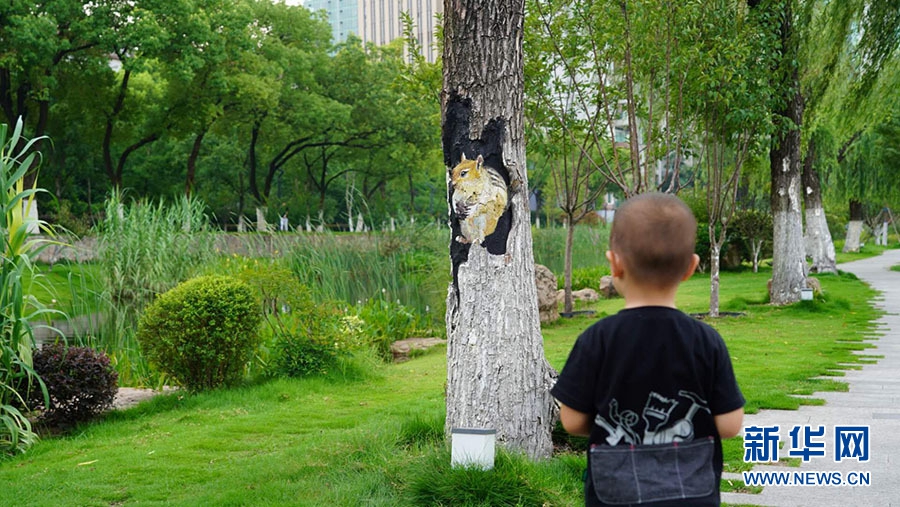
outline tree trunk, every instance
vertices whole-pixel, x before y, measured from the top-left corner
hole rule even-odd
[[[523,64],[522,39],[524,0],[499,0],[491,3],[474,0],[445,0],[442,109],[442,135],[445,163],[449,172],[465,155],[470,159],[482,154],[485,165],[495,168],[510,184],[509,203],[496,228],[482,243],[464,244],[456,239],[460,234],[460,220],[450,206],[452,279],[447,302],[448,369],[446,430],[458,427],[496,429],[498,442],[535,458],[548,457],[552,450],[551,431],[556,418],[555,404],[549,393],[555,374],[544,357],[537,302],[529,213],[523,130]]]
[[[771,197],[771,207],[773,215],[773,273],[770,291],[771,302],[775,304],[787,304],[799,301],[801,290],[805,285],[805,259],[802,230],[801,193],[801,151],[800,132],[803,116],[803,97],[800,90],[799,73],[797,66],[798,42],[793,32],[793,17],[791,1],[773,5],[782,12],[774,13],[782,20],[779,30],[781,61],[786,70],[781,87],[784,91],[783,104],[780,110],[775,111],[775,118],[782,123],[783,129],[773,137],[770,153]]]
[[[268,232],[268,226],[266,218],[268,208],[264,206],[256,206],[256,224],[257,232]]]
[[[876,245],[884,246],[888,246],[888,222],[881,222],[881,224],[877,225],[876,232]]]
[[[850,220],[848,224],[844,247],[843,248],[843,253],[854,252],[858,252],[861,246],[860,239],[863,227],[863,212],[862,203],[856,200],[851,200],[849,204],[850,214]]]
[[[38,207],[38,203],[36,199],[26,199],[22,201],[23,217],[27,225],[26,229],[28,234],[40,234],[40,229]]]
[[[763,240],[751,240],[751,247],[753,259],[752,261],[753,267],[753,272],[756,273],[758,272],[759,260],[759,255],[760,255],[763,243]]]
[[[792,95],[780,115],[791,121],[794,127],[775,138],[770,153],[771,187],[771,207],[773,214],[774,229],[773,234],[773,274],[770,294],[772,303],[781,305],[798,302],[805,283],[805,260],[802,229],[801,196],[800,129],[802,122],[803,100],[799,90],[799,78],[796,68],[791,75],[794,85]]]
[[[804,198],[806,221],[806,232],[805,236],[806,256],[812,258],[812,265],[809,272],[837,274],[834,244],[828,227],[822,202],[820,181],[814,166],[816,154],[815,142],[810,140],[807,154],[803,163],[802,182],[804,189]]]
[[[564,258],[564,312],[571,314],[574,309],[572,290],[572,254],[574,239],[574,227],[572,217],[570,216],[566,218],[567,222],[566,238]]]
[[[710,232],[710,297],[709,316],[714,318],[719,316],[719,300],[720,272],[720,265],[721,241],[717,241],[714,237],[714,224],[709,226]]]
[[[195,182],[196,166],[203,140],[208,129],[204,128],[196,134],[187,162],[187,168],[185,186],[185,195],[191,196]]]

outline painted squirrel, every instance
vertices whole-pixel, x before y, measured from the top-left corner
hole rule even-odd
[[[479,154],[475,160],[467,160],[464,153],[461,162],[451,171],[452,194],[451,198],[453,207],[460,222],[461,235],[454,239],[460,243],[481,244],[485,238],[494,232],[499,219],[506,209],[508,202],[507,185],[502,175],[494,168],[484,165],[483,157]]]

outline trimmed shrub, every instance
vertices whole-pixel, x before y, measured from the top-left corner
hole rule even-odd
[[[62,343],[46,345],[35,353],[33,359],[33,367],[46,386],[50,400],[50,406],[45,406],[45,399],[41,390],[35,386],[26,393],[21,393],[30,409],[43,409],[42,420],[55,425],[72,425],[90,420],[111,407],[118,389],[118,375],[105,354],[86,347],[67,347]]]
[[[251,287],[236,278],[221,276],[203,276],[186,281],[160,296],[146,309],[139,322],[137,337],[142,349],[150,363],[174,378],[190,391],[198,391],[233,385],[241,379],[246,366],[259,343],[260,304]]]

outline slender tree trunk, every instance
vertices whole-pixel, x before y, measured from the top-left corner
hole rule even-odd
[[[806,233],[805,238],[806,256],[812,258],[812,265],[809,272],[837,274],[834,244],[828,227],[822,202],[820,181],[814,166],[816,154],[815,140],[810,140],[806,157],[803,164],[802,179],[804,190],[804,198],[806,221]]]
[[[198,159],[201,146],[206,133],[207,129],[203,128],[195,137],[187,162],[187,170],[185,186],[185,194],[189,197],[192,193],[195,181],[196,167],[196,163]]]
[[[758,273],[759,259],[763,243],[763,240],[751,240],[751,246],[753,261],[752,259],[753,268],[753,272]]]
[[[464,152],[470,159],[482,154],[486,164],[498,170],[510,182],[509,203],[495,230],[480,244],[463,244],[452,238],[450,249],[453,275],[447,302],[448,365],[446,430],[459,427],[496,429],[498,442],[535,458],[548,457],[552,450],[551,431],[556,418],[555,404],[549,393],[555,373],[544,358],[537,302],[529,213],[523,125],[523,63],[522,40],[524,0],[498,0],[490,3],[476,0],[444,0],[444,64],[442,102],[442,139],[447,172],[459,162]],[[460,220],[450,208],[451,238],[459,236]]]
[[[573,216],[566,217],[567,224],[564,265],[564,312],[571,314],[574,309],[572,291],[572,253],[574,241],[574,231]]]
[[[258,206],[255,208],[256,214],[256,224],[257,232],[268,232],[268,224],[266,219],[266,215],[269,209],[265,206]]]
[[[719,305],[720,299],[719,295],[720,279],[720,258],[722,241],[714,240],[710,242],[710,297],[709,316],[714,318],[719,316]],[[714,225],[710,224],[710,238],[713,239],[714,235]]]
[[[850,200],[849,206],[850,220],[848,224],[843,252],[858,252],[861,246],[860,241],[863,225],[863,211],[862,202],[855,200]]]

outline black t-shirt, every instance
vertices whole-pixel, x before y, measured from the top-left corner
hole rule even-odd
[[[737,385],[728,353],[722,338],[713,328],[675,309],[664,307],[640,307],[623,310],[592,325],[578,339],[551,393],[559,401],[573,409],[590,415],[594,423],[590,437],[589,465],[585,488],[587,505],[604,505],[595,494],[591,461],[591,452],[627,452],[628,447],[653,453],[655,449],[687,449],[686,443],[709,441],[715,485],[711,485],[711,476],[703,481],[715,490],[702,498],[678,499],[662,494],[664,500],[650,503],[655,506],[684,505],[719,505],[719,481],[722,469],[722,451],[713,416],[730,412],[744,406],[744,399]],[[663,480],[670,469],[660,468],[647,473]],[[629,496],[614,496],[615,504],[622,505]],[[609,461],[605,461],[599,466],[610,467]]]

